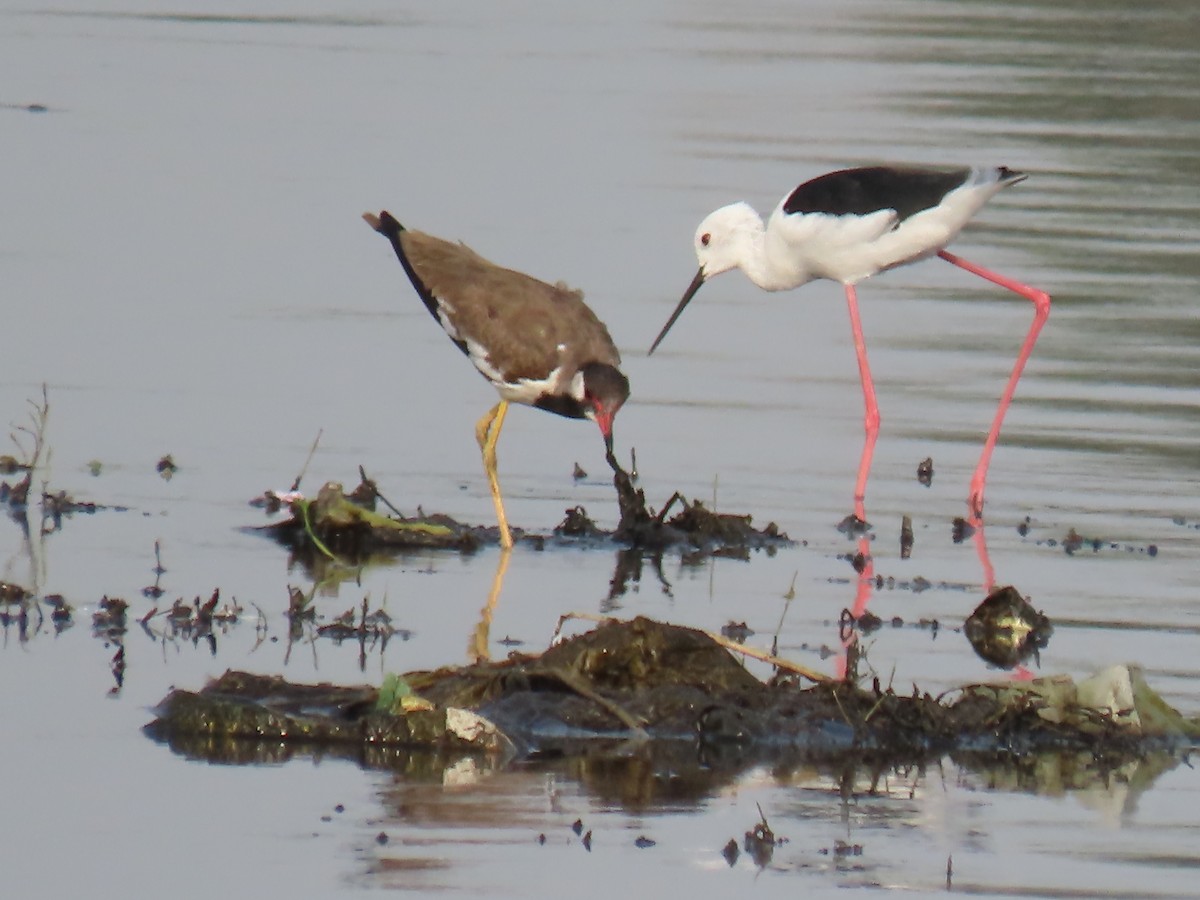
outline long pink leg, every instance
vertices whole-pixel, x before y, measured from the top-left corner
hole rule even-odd
[[[854,285],[846,284],[845,289],[865,404],[864,426],[866,435],[855,487],[855,515],[865,520],[863,504],[874,449],[881,421],[872,377],[870,371]]]
[[[988,270],[943,250],[938,253],[941,258],[992,283],[1019,294],[1032,302],[1035,306],[1034,319],[1024,341],[1000,401],[982,452],[971,481],[968,505],[971,516],[977,519],[982,517],[985,485],[990,459],[1000,431],[1003,420],[1012,400],[1019,379],[1050,311],[1051,297],[1044,292]]]

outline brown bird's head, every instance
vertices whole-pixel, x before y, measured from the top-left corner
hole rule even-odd
[[[604,438],[608,456],[612,456],[613,450],[612,428],[615,416],[630,394],[629,381],[621,371],[612,365],[600,363],[589,363],[580,370],[583,380],[583,396],[584,416],[596,422]]]

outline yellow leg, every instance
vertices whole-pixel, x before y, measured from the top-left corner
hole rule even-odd
[[[501,547],[507,549],[513,547],[513,542],[501,496],[496,469],[496,446],[508,408],[508,401],[501,400],[479,420],[476,426],[476,437],[482,453],[484,468],[487,475],[499,526]]]

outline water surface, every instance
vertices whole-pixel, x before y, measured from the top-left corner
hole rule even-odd
[[[286,643],[286,586],[313,587],[276,547],[240,529],[263,521],[245,502],[268,487],[287,488],[322,430],[304,488],[369,472],[392,501],[486,523],[493,515],[471,427],[495,397],[434,326],[360,212],[388,208],[409,225],[463,241],[503,264],[582,287],[620,345],[635,394],[617,421],[617,445],[637,448],[642,484],[653,499],[677,490],[780,525],[802,544],[773,556],[647,567],[625,595],[609,596],[616,552],[515,552],[490,629],[494,655],[506,636],[540,648],[565,610],[643,614],[709,629],[738,619],[800,661],[834,670],[838,614],[861,596],[835,524],[849,512],[861,439],[861,394],[840,287],[826,283],[768,297],[735,273],[708,284],[652,359],[644,353],[695,270],[690,235],[709,209],[743,198],[766,213],[794,184],[835,167],[886,161],[1005,164],[1031,177],[993,201],[955,246],[956,253],[1050,291],[1055,303],[991,464],[985,538],[998,582],[1015,584],[1059,624],[1040,671],[1079,674],[1134,660],[1173,704],[1197,711],[1195,562],[1200,541],[1200,378],[1197,16],[1190,4],[908,2],[689,4],[336,5],[318,0],[290,7],[2,5],[0,35],[0,270],[8,339],[0,364],[0,411],[17,427],[48,384],[51,488],[131,510],[74,517],[43,538],[8,527],[0,576],[75,604],[76,626],[60,635],[4,630],[1,755],[11,776],[0,838],[25,865],[7,870],[13,894],[303,892],[382,887],[513,896],[580,890],[817,892],[861,885],[941,891],[952,855],[955,887],[981,894],[1190,896],[1195,865],[1196,780],[1188,767],[1045,797],[982,782],[952,764],[873,791],[826,771],[757,771],[701,798],[615,796],[568,767],[519,769],[433,785],[330,763],[241,768],[188,764],[137,732],[169,685],[194,686],[230,667],[348,683],[464,660],[497,558],[415,555],[322,590],[318,604],[330,617],[370,596],[414,634],[360,658],[358,647]],[[993,408],[1031,315],[1028,303],[934,260],[866,282],[859,293],[883,419],[867,501],[877,573],[934,587],[870,592],[872,612],[944,627],[885,629],[869,640],[868,662],[885,682],[932,690],[994,676],[954,630],[981,597],[985,572],[975,546],[949,540]],[[577,503],[610,526],[617,515],[594,427],[515,409],[500,445],[501,476],[515,524],[545,532]],[[110,698],[112,645],[89,634],[100,596],[123,596],[145,614],[156,539],[163,549],[165,602],[221,591],[255,611],[213,647],[128,634],[124,689]],[[758,821],[758,804],[789,841],[762,873],[744,856],[730,869],[719,850]],[[1102,552],[1063,553],[1068,529],[1106,541]],[[899,559],[900,520],[909,514],[917,536],[912,560]],[[167,882],[163,864],[182,855],[208,861]],[[594,832],[590,854],[569,827],[581,817]],[[181,469],[168,483],[153,468],[169,452]],[[917,462],[934,458],[933,486],[916,483]],[[836,839],[863,846],[861,856],[831,855]],[[575,485],[573,461],[594,474]]]

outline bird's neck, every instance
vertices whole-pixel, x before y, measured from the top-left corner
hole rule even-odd
[[[792,289],[812,280],[812,276],[792,249],[758,219],[756,228],[748,228],[742,232],[743,238],[740,267],[750,280],[761,289],[769,291],[779,291]]]

